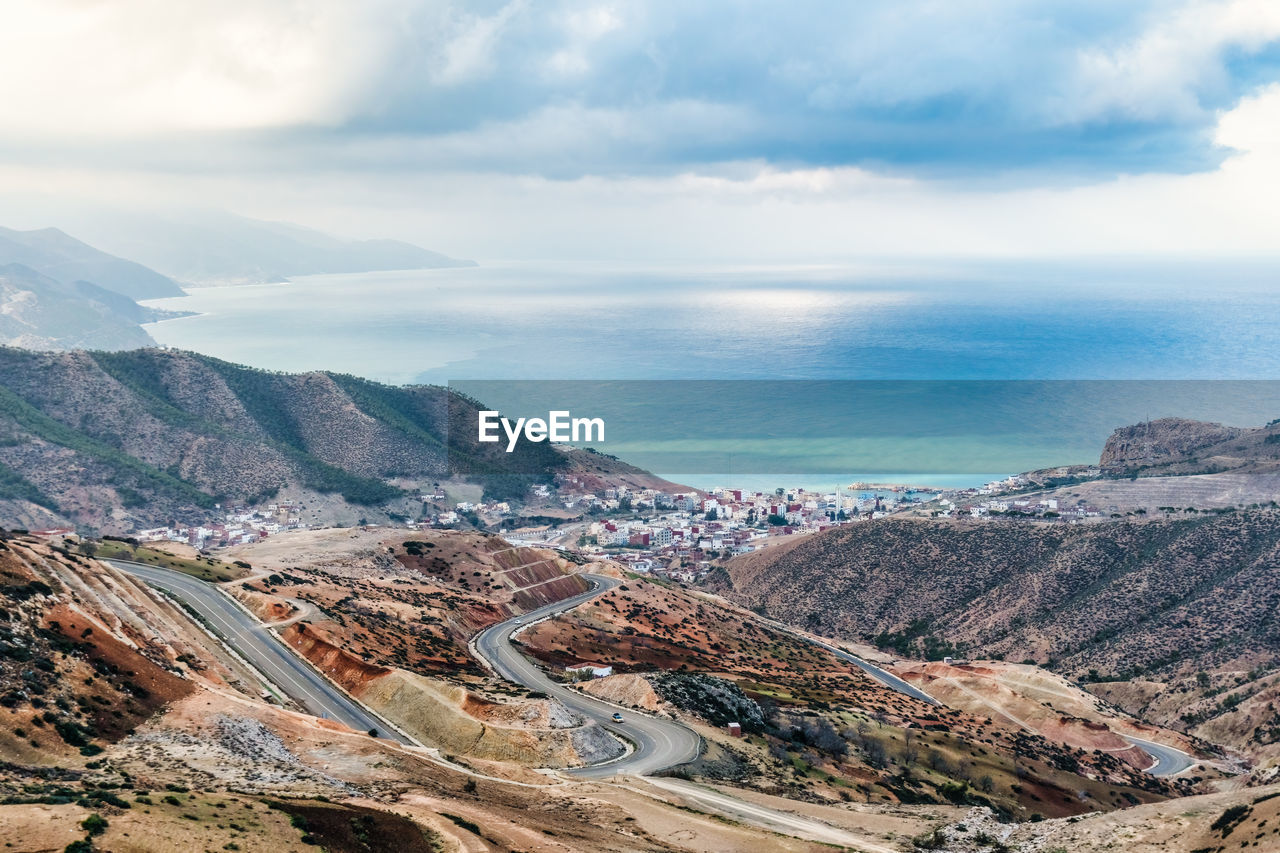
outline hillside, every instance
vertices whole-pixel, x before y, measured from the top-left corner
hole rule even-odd
[[[94,349],[122,350],[148,346],[155,343],[140,324],[182,314],[139,306],[135,301],[184,295],[176,281],[138,262],[106,253],[54,227],[24,232],[0,227],[0,344],[40,350]],[[262,283],[300,275],[474,266],[474,262],[459,260],[396,240],[346,241],[290,224],[255,221],[225,214],[193,218],[141,219],[116,213],[86,227],[124,249],[130,257],[146,256],[183,281],[201,283]]]
[[[475,266],[474,261],[460,260],[395,239],[343,240],[312,229],[286,223],[255,220],[227,213],[182,211],[160,216],[138,214],[89,217],[81,227],[97,241],[128,257],[135,258],[183,282],[203,285],[278,282],[297,276],[410,269],[430,269]]]
[[[733,559],[709,577],[708,585],[740,603],[823,634],[872,642],[901,654],[937,658],[949,654],[1034,661],[1073,678],[1107,684],[1094,686],[1132,712],[1143,713],[1162,695],[1170,708],[1153,719],[1209,737],[1215,720],[1242,710],[1250,694],[1272,689],[1280,653],[1280,634],[1274,618],[1280,595],[1280,512],[1256,511],[1076,526],[1007,522],[968,523],[945,520],[890,520],[852,525],[814,536],[786,552],[763,552]],[[1271,755],[1280,722],[1264,694],[1252,719],[1228,744],[1251,745],[1250,753]],[[1152,687],[1126,695],[1124,685],[1140,679]],[[1222,694],[1234,690],[1239,694],[1229,701]]]
[[[14,527],[60,519],[109,532],[125,532],[178,519],[194,523],[206,519],[217,503],[251,502],[285,496],[311,505],[315,522],[411,516],[422,508],[409,491],[452,478],[482,484],[487,494],[502,499],[521,497],[532,482],[550,482],[565,460],[548,444],[523,443],[509,455],[497,445],[476,443],[474,429],[448,427],[475,422],[476,403],[434,386],[393,388],[350,376],[325,373],[278,374],[237,366],[208,357],[175,351],[39,353],[0,347],[0,522]]]
[[[596,451],[592,448],[566,447],[562,448],[566,461],[565,471],[561,478],[565,488],[581,492],[596,493],[622,485],[632,490],[654,489],[672,494],[693,491],[690,487],[671,482],[623,461],[617,457]]]
[[[19,263],[0,265],[0,342],[29,349],[46,350],[85,348],[112,350],[136,348],[153,344],[152,338],[139,325],[146,311],[126,297],[82,281],[66,285]]]
[[[730,780],[743,787],[811,802],[983,804],[1013,817],[1078,814],[1176,795],[1180,788],[1137,771],[1146,759],[1101,725],[1069,732],[1063,727],[1048,736],[1013,725],[985,708],[975,711],[930,706],[897,692],[868,677],[861,669],[715,598],[671,584],[634,579],[568,614],[535,625],[518,635],[527,652],[556,669],[586,661],[608,662],[618,674],[583,685],[585,691],[630,705],[669,712],[693,723],[712,744],[706,757],[685,768],[688,773]],[[729,738],[721,727],[728,721],[739,721],[747,738]]]
[[[28,851],[324,850],[357,853],[372,851],[533,850],[553,846],[567,851],[694,851],[772,849],[811,853],[830,847],[770,834],[694,811],[630,784],[625,788],[551,777],[523,768],[521,761],[577,762],[593,728],[565,718],[547,702],[509,689],[501,701],[489,701],[441,681],[390,670],[363,694],[393,710],[399,697],[405,721],[437,737],[454,754],[411,748],[262,700],[262,677],[228,652],[182,609],[118,571],[61,545],[0,531],[0,769],[0,835],[9,850]],[[936,815],[868,817],[879,832],[889,827],[911,836],[939,823]],[[483,541],[457,533],[459,558],[484,557]],[[841,810],[823,816],[842,820]]]
[[[1167,508],[1242,508],[1257,505],[1272,505],[1280,491],[1280,419],[1259,427],[1237,427],[1180,418],[1166,418],[1117,428],[1107,440],[1096,465],[1063,466],[1023,473],[1023,498],[1052,499],[1067,505],[1088,504],[1119,512],[1142,510],[1151,512]]]
[[[45,276],[63,282],[88,281],[133,300],[182,295],[182,291],[171,279],[138,263],[103,252],[55,228],[27,231],[0,228],[0,264],[17,263],[31,268]]]
[[[1212,473],[1251,466],[1280,467],[1280,420],[1255,428],[1242,428],[1178,418],[1165,418],[1118,429],[1110,436],[1101,454],[1100,463],[1103,470],[1115,474],[1132,475]]]
[[[134,300],[183,294],[172,280],[144,266],[104,253],[54,228],[23,232],[0,227],[0,344],[42,350],[88,349],[117,350],[137,348],[155,343],[140,324],[179,314],[139,306]]]

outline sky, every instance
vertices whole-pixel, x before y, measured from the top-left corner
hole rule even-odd
[[[201,206],[308,225],[351,237],[398,237],[461,257],[506,259],[832,262],[864,257],[1271,256],[1279,244],[1271,195],[1280,175],[1280,3],[1264,0],[1210,2],[946,0],[620,2],[356,0],[6,0],[0,13],[0,221],[15,228],[67,224],[90,210]]]

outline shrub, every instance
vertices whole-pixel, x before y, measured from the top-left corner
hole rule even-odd
[[[730,722],[739,722],[744,732],[755,733],[764,731],[766,727],[763,711],[757,703],[745,694],[737,684],[708,675],[696,673],[666,673],[652,679],[654,688],[663,699],[683,709],[699,715],[713,725],[722,726]]]
[[[101,835],[109,825],[107,820],[103,818],[97,813],[93,813],[80,822],[80,827],[86,831],[91,836]]]

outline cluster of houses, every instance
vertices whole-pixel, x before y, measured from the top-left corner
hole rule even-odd
[[[446,527],[457,524],[467,516],[473,514],[487,523],[495,523],[514,514],[509,502],[501,501],[477,502],[461,501],[451,510],[442,510],[434,512],[427,511],[424,504],[424,513],[421,521],[410,525],[412,527]]]
[[[660,574],[690,583],[706,572],[714,559],[755,550],[771,537],[820,531],[834,526],[882,517],[906,504],[923,500],[913,492],[906,495],[877,491],[816,493],[800,489],[778,489],[771,493],[719,487],[706,493],[665,494],[649,490],[633,493],[622,490],[608,490],[601,499],[606,506],[628,500],[631,508],[655,507],[661,514],[639,520],[603,519],[588,525],[579,544],[583,551],[609,551],[611,558],[639,572]]]
[[[817,532],[839,525],[877,519],[907,508],[924,508],[936,516],[976,518],[1013,515],[1070,522],[1104,516],[1102,509],[1083,503],[1060,506],[1056,499],[1018,496],[1029,484],[1023,477],[1015,476],[979,487],[945,492],[860,484],[827,492],[780,488],[769,492],[719,487],[706,492],[671,493],[617,486],[590,493],[588,483],[560,482],[558,492],[546,485],[533,486],[532,498],[550,501],[598,520],[587,522],[576,545],[580,551],[603,553],[639,572],[664,575],[690,583],[702,577],[716,559],[757,550],[772,537]],[[251,543],[283,531],[306,528],[299,505],[283,501],[262,507],[226,507],[221,520],[189,526],[176,525],[138,531],[138,540],[182,542],[202,550]],[[490,526],[515,515],[508,501],[459,502],[450,507],[446,493],[437,485],[433,491],[422,490],[423,516],[410,527],[451,526],[477,518]]]
[[[938,498],[935,514],[941,517],[961,517],[980,518],[996,516],[1026,517],[1071,522],[1103,517],[1105,513],[1099,508],[1082,501],[1072,504],[1061,504],[1058,499],[1039,497],[1019,497],[1016,493],[1033,484],[1020,474],[979,487],[954,491]],[[1062,468],[1049,473],[1053,476],[1069,476],[1096,477],[1101,471],[1097,468],[1078,470]]]
[[[134,537],[141,542],[181,542],[202,550],[251,543],[286,530],[304,529],[308,526],[302,522],[299,514],[300,508],[292,503],[274,503],[262,508],[233,507],[226,510],[222,520],[189,526],[176,525],[138,531]]]
[[[942,508],[937,515],[944,517],[963,515],[973,518],[979,518],[1003,515],[1027,517],[1070,522],[1103,517],[1105,513],[1098,507],[1085,503],[1062,505],[1055,499],[1023,500],[994,499],[973,503],[958,503],[944,498],[939,503]]]

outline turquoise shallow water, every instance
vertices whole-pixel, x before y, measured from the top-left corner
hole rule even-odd
[[[616,429],[602,448],[655,470],[711,475],[815,475],[819,478],[982,476],[1056,464],[1093,461],[1111,428],[1148,417],[1182,415],[1251,424],[1280,417],[1273,385],[1120,385],[1102,392],[1068,383],[1008,385],[973,380],[1190,379],[1280,379],[1280,266],[1099,264],[1086,265],[648,269],[539,265],[309,277],[281,285],[203,289],[153,305],[202,313],[148,327],[158,342],[268,369],[341,371],[395,383],[477,380],[763,380],[763,386],[605,387],[581,404],[609,410]],[[563,386],[489,387],[475,396],[508,406],[563,407]],[[886,386],[777,384],[777,380],[894,380]]]

